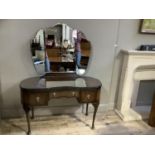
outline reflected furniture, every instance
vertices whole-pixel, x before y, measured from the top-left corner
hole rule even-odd
[[[94,78],[85,76],[79,76],[75,74],[65,73],[49,73],[42,77],[35,77],[29,78],[21,82],[20,86],[21,92],[21,102],[24,110],[26,114],[26,116],[28,128],[27,134],[31,134],[30,119],[29,113],[31,109],[32,111],[32,118],[34,118],[34,107],[39,106],[48,106],[48,101],[54,98],[69,97],[67,98],[74,97],[77,99],[80,104],[86,104],[86,115],[88,115],[88,104],[90,103],[93,105],[94,109],[92,125],[92,129],[94,129],[94,125],[96,113],[99,105],[100,96],[101,82],[98,80]],[[61,84],[59,83],[66,81],[66,83],[72,82],[72,86],[71,84],[67,85],[68,84],[61,86]],[[53,82],[55,84],[48,87],[47,83],[49,82]],[[57,87],[56,85],[57,81],[59,85]]]
[[[30,44],[33,63],[37,72],[41,75],[43,75],[47,72],[73,72],[77,71],[78,74],[82,70],[83,74],[84,72],[85,74],[89,61],[91,49],[91,45],[90,41],[89,41],[81,30],[74,29],[70,27],[67,24],[59,23],[51,27],[49,27],[45,29],[41,29],[36,33],[35,37],[31,40],[31,44]],[[77,58],[77,50],[81,56]],[[77,63],[77,59],[80,59],[78,63],[80,64],[75,64]],[[82,37],[77,37],[80,35]],[[78,51],[77,49],[78,46]]]

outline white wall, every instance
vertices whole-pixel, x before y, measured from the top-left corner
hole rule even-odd
[[[145,43],[154,43],[155,38],[154,36],[138,34],[139,20],[75,20],[67,19],[59,20],[53,19],[51,20],[0,20],[0,54],[1,52],[0,61],[0,101],[2,109],[2,113],[4,117],[14,116],[18,116],[23,115],[23,113],[20,101],[20,92],[19,85],[22,80],[28,77],[36,76],[37,74],[33,66],[31,58],[30,47],[30,41],[34,36],[39,29],[44,28],[55,25],[57,23],[63,22],[67,24],[73,28],[79,29],[83,31],[92,43],[92,56],[90,61],[90,65],[88,69],[87,75],[100,79],[103,85],[101,93],[101,100],[100,111],[113,108],[115,99],[115,95],[117,92],[117,86],[119,79],[119,68],[121,60],[118,54],[121,48],[132,49],[137,48],[138,45]],[[65,105],[61,103],[61,100],[59,100],[59,106],[56,110],[57,112],[65,110]],[[67,112],[72,112],[73,108],[69,109],[69,106],[66,107],[68,108]],[[116,41],[118,44],[118,48],[115,48]],[[45,114],[49,112],[49,111],[44,110]],[[66,105],[70,101],[66,101]]]

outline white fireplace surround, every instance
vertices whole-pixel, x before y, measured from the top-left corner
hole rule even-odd
[[[121,51],[123,55],[123,61],[121,75],[120,83],[119,88],[118,98],[116,107],[116,111],[121,118],[125,121],[135,120],[139,120],[143,119],[142,115],[134,110],[131,106],[136,99],[138,91],[138,88],[140,80],[155,80],[155,52],[151,51],[145,51],[127,50],[121,50]]]

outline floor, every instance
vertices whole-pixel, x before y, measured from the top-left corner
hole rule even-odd
[[[67,115],[63,115],[35,117],[35,119],[31,121],[32,135],[147,135],[145,134],[150,135],[155,134],[155,128],[150,127],[147,123],[147,121],[136,121],[124,122],[116,115],[114,111],[109,111],[104,113],[97,113],[95,125],[95,129],[93,131],[91,128],[92,117],[92,113],[90,113],[87,117],[83,114],[77,114],[73,115],[69,114]],[[26,133],[27,125],[25,117],[21,118],[11,119],[6,119],[1,121],[1,127],[0,134],[3,135],[25,135]]]

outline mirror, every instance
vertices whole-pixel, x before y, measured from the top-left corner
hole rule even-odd
[[[43,75],[48,72],[60,72],[75,73],[75,72],[79,75],[81,75],[85,73],[88,65],[90,54],[91,48],[91,44],[82,31],[69,27],[67,24],[56,24],[55,26],[51,27],[48,28],[44,30],[42,29],[37,32],[36,36],[32,39],[31,44],[31,48],[32,58],[35,68],[38,73],[38,74]]]

